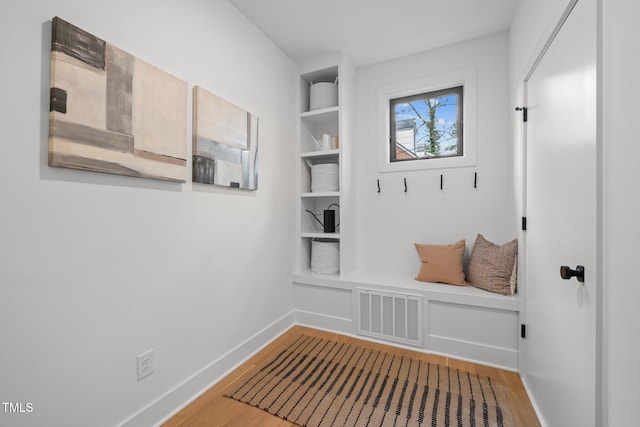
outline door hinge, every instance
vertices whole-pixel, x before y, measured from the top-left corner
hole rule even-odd
[[[526,231],[527,229],[527,217],[522,217],[522,225],[521,227],[522,231]]]
[[[526,338],[526,326],[525,324],[521,324],[521,338]]]
[[[523,111],[523,122],[527,122],[528,118],[528,108],[526,107],[516,107],[515,110],[518,111]]]

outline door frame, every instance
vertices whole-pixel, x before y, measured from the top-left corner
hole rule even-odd
[[[595,161],[596,203],[595,209],[596,223],[595,237],[596,241],[595,259],[596,263],[595,286],[596,292],[595,317],[595,426],[604,426],[607,408],[607,395],[604,386],[604,350],[603,253],[602,249],[603,237],[603,144],[602,81],[603,47],[602,0],[594,0],[596,5],[596,130]],[[569,0],[553,27],[547,28],[536,47],[532,58],[525,69],[526,73],[520,82],[522,95],[522,106],[528,107],[528,82],[534,73],[572,11],[580,0]],[[523,218],[527,218],[527,189],[528,185],[527,154],[527,123],[523,121],[520,134],[521,148],[520,168],[521,176],[521,210]],[[526,325],[527,315],[525,302],[526,298],[527,248],[527,237],[526,230],[520,230],[520,258],[518,280],[524,290],[521,308],[521,323]],[[519,369],[523,383],[538,417],[542,421],[540,409],[532,394],[527,382],[526,337],[520,340],[519,359]],[[519,114],[517,120],[523,120]]]

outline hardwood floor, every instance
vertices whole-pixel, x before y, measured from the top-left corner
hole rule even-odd
[[[540,425],[518,374],[511,372],[440,356],[432,355],[358,339],[346,336],[299,326],[295,326],[275,340],[265,348],[207,391],[164,424],[165,427],[192,426],[282,427],[295,425],[259,409],[225,397],[223,392],[248,370],[269,360],[297,339],[302,334],[311,335],[347,343],[356,343],[361,346],[407,356],[489,377],[505,386],[512,413],[515,421],[514,427],[535,427]]]

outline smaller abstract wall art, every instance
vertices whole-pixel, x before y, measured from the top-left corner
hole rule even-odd
[[[193,182],[211,184],[228,187],[252,190],[258,190],[258,117],[215,95],[198,86],[194,86],[193,94]]]
[[[52,21],[50,123],[49,142],[49,165],[53,166],[172,181],[185,182],[187,171],[187,83],[151,65],[55,16]]]

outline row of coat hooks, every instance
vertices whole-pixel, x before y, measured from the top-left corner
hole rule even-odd
[[[473,186],[474,190],[478,188],[478,173],[474,172]],[[444,192],[444,178],[443,174],[440,174],[440,190]],[[403,178],[404,188],[404,192],[407,193],[408,191],[407,181],[406,177]],[[377,179],[377,193],[381,193],[380,179]]]

